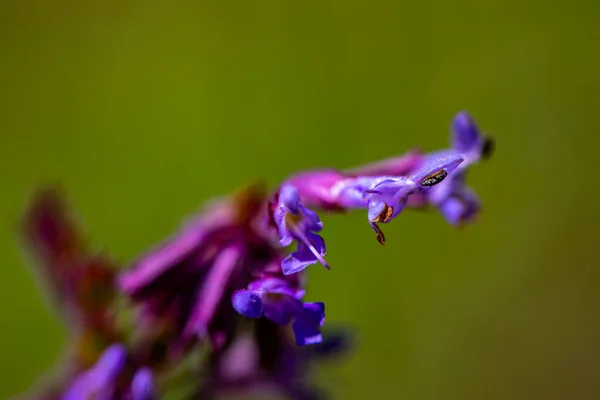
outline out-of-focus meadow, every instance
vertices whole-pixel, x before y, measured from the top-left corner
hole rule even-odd
[[[356,329],[360,346],[343,364],[321,367],[314,376],[340,399],[597,399],[600,394],[600,278],[597,236],[599,217],[598,165],[600,90],[599,3],[590,1],[395,2],[391,1],[222,2],[119,1],[91,2],[8,0],[0,4],[0,294],[0,399],[24,390],[59,357],[65,338],[62,324],[46,306],[17,240],[17,225],[27,198],[39,184],[61,182],[86,224],[93,242],[125,263],[175,229],[182,218],[194,212],[206,199],[232,190],[259,176],[274,184],[296,170],[322,166],[345,167],[404,152],[415,145],[427,150],[447,147],[449,121],[460,108],[469,110],[483,129],[498,139],[494,158],[473,168],[468,178],[485,205],[479,222],[462,230],[450,227],[438,213],[408,212],[386,227],[387,246],[378,245],[364,213],[324,218],[330,273],[315,265],[310,272],[309,297],[327,302],[328,325],[349,321]]]

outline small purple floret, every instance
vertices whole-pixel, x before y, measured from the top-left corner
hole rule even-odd
[[[240,314],[249,318],[261,318],[263,311],[263,306],[262,301],[260,295],[252,291],[245,290],[241,290],[234,293],[232,299],[232,303],[235,310]]]
[[[457,169],[456,173],[444,182],[429,191],[426,195],[428,202],[436,206],[447,221],[454,225],[461,225],[472,220],[478,213],[481,207],[477,194],[466,185],[466,174],[469,167],[484,158],[489,157],[492,150],[492,140],[483,136],[475,122],[467,112],[460,112],[455,116],[451,128],[451,141],[452,149],[447,151],[459,153],[465,160]],[[428,158],[435,157],[441,153],[432,153]]]
[[[305,345],[322,342],[320,329],[325,320],[325,308],[323,303],[305,303],[300,300],[305,291],[290,288],[285,280],[274,278],[268,278],[263,280],[253,282],[248,288],[235,292],[232,298],[232,303],[237,312],[244,316],[251,318],[259,318],[264,315],[268,319],[280,325],[287,325],[291,321],[296,340],[299,345]]]
[[[156,399],[154,384],[154,378],[152,372],[147,368],[143,368],[138,370],[134,376],[131,385],[131,400],[152,400]]]
[[[280,189],[279,196],[276,208],[273,213],[273,217],[278,229],[280,245],[285,246],[290,245],[294,239],[297,243],[297,250],[284,259],[281,265],[283,273],[286,275],[294,274],[304,269],[308,266],[319,262],[328,269],[330,268],[323,257],[326,252],[325,242],[321,236],[316,233],[322,230],[323,225],[318,216],[315,212],[303,206],[299,196],[298,190],[293,186],[285,183]]]
[[[63,395],[62,400],[82,400],[92,398],[99,400],[109,400],[114,398],[114,393],[116,389],[116,380],[125,364],[126,358],[126,350],[121,344],[115,344],[106,349],[93,367],[79,375],[70,386]]]

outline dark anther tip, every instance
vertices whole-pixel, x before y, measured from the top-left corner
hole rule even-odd
[[[484,138],[484,143],[482,147],[482,151],[481,155],[483,159],[489,159],[493,154],[495,150],[495,139],[491,136],[489,136]]]
[[[387,203],[382,211],[372,222],[383,222],[385,223],[390,221],[393,214],[393,207],[389,206],[388,207]]]

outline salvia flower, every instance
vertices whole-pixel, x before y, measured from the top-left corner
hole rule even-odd
[[[482,135],[474,120],[465,112],[461,112],[454,119],[451,130],[451,151],[459,152],[465,161],[458,169],[457,173],[436,187],[426,194],[426,202],[431,204],[438,208],[447,221],[455,225],[461,225],[470,221],[477,215],[481,207],[479,199],[473,190],[466,185],[466,177],[468,168],[482,159],[490,156],[493,150],[493,140]],[[435,153],[429,157],[436,157]]]
[[[273,244],[273,233],[269,225],[269,202],[257,187],[250,187],[232,197],[219,200],[167,242],[142,257],[128,270],[119,276],[119,285],[140,307],[143,320],[152,324],[154,320],[170,317],[176,335],[169,347],[179,352],[195,341],[209,339],[213,347],[223,346],[229,339],[236,322],[232,299],[236,290],[247,289],[259,294],[260,289],[280,291],[280,295],[291,294],[290,300],[275,308],[273,303],[266,301],[267,315],[273,317],[275,311],[282,310],[289,314],[290,318],[276,320],[282,324],[292,323],[299,336],[298,343],[307,344],[320,340],[319,329],[323,322],[323,315],[314,326],[309,319],[311,302],[304,306],[296,297],[300,292],[298,275],[283,276],[281,265],[285,265],[283,246]],[[295,229],[316,230],[320,224],[316,215],[295,202],[285,202],[285,213],[296,213],[301,218],[292,229],[281,224],[281,231],[284,236],[289,228],[293,230],[292,237],[298,237]],[[292,297],[297,303],[291,303]],[[252,313],[241,313],[248,316]]]
[[[368,208],[370,222],[380,242],[385,238],[375,223],[388,221],[397,216],[404,207],[419,208],[435,206],[449,222],[455,225],[461,225],[470,221],[477,215],[481,207],[476,193],[465,184],[468,167],[492,155],[494,142],[492,138],[483,136],[473,119],[467,112],[460,112],[454,118],[451,129],[451,148],[427,154],[414,149],[403,155],[341,171],[332,169],[316,170],[296,174],[287,179],[286,183],[295,186],[305,207],[333,211],[345,211],[358,208]],[[442,160],[459,159],[461,162],[450,162],[447,168],[429,168]],[[409,181],[423,183],[417,187],[406,185]],[[379,199],[384,201],[371,201],[378,198],[368,194],[379,194]]]
[[[301,289],[293,289],[285,280],[276,278],[267,278],[262,280],[253,282],[244,290],[239,290],[233,295],[232,302],[237,312],[249,318],[259,318],[263,315],[277,324],[285,326],[291,321],[297,344],[302,345],[317,343],[323,341],[320,329],[325,319],[325,307],[323,303],[303,303],[301,300],[304,295],[305,291]]]
[[[300,199],[298,191],[293,185],[286,184],[281,187],[278,196],[278,201],[275,209],[273,212],[273,218],[278,228],[279,238],[279,242],[281,246],[287,246],[291,244],[293,240],[297,240],[297,250],[289,255],[282,261],[281,266],[284,274],[289,275],[300,271],[312,264],[319,262],[329,270],[329,266],[323,258],[326,252],[325,241],[316,233],[322,230],[323,226],[316,212],[304,207]]]
[[[61,400],[155,400],[154,381],[151,371],[146,368],[139,369],[132,378],[128,379],[126,366],[127,360],[127,351],[122,344],[113,344],[105,350],[94,366],[83,372],[75,379],[62,396]]]
[[[377,239],[381,244],[385,244],[385,238],[377,223],[387,223],[400,214],[412,194],[419,191],[426,191],[439,184],[449,175],[453,173],[464,160],[461,155],[451,152],[429,160],[423,165],[419,165],[419,160],[411,155],[411,159],[396,163],[388,161],[383,164],[370,166],[369,171],[374,172],[384,172],[385,167],[397,171],[405,169],[410,170],[405,176],[384,174],[374,175],[351,173],[334,172],[330,170],[317,171],[296,175],[287,180],[283,188],[293,187],[297,198],[303,198],[305,191],[311,205],[331,210],[368,209],[367,215],[369,223],[375,232]]]
[[[158,399],[155,389],[154,378],[152,371],[148,368],[140,368],[133,377],[130,387],[130,396],[131,400],[154,400]]]
[[[196,389],[194,398],[207,400],[231,393],[242,394],[275,392],[294,400],[323,399],[320,391],[306,384],[306,368],[309,360],[319,355],[338,353],[340,340],[324,331],[325,305],[320,302],[305,302],[306,267],[319,263],[328,268],[322,222],[317,212],[342,212],[357,210],[364,212],[380,243],[385,244],[385,238],[378,224],[391,222],[407,208],[436,207],[451,224],[460,225],[473,220],[481,208],[477,195],[465,184],[468,167],[491,154],[493,141],[483,136],[472,118],[463,111],[453,119],[450,149],[429,153],[414,150],[402,155],[347,170],[314,170],[295,174],[269,193],[260,185],[252,185],[232,195],[215,200],[162,244],[143,254],[127,268],[116,273],[116,266],[105,256],[90,251],[84,244],[84,236],[57,192],[52,190],[38,194],[25,216],[25,236],[58,310],[67,318],[73,339],[65,375],[36,400],[156,400],[155,379],[163,379],[172,367],[180,365],[192,351],[203,348],[205,378]],[[117,313],[125,306],[134,306],[135,321],[130,332],[117,322]]]
[[[441,182],[459,166],[463,159],[459,154],[449,154],[442,157],[434,159],[409,176],[391,176],[359,177],[342,180],[335,184],[331,189],[332,196],[337,198],[337,203],[343,208],[367,208],[369,223],[376,233],[378,241],[384,245],[385,241],[384,235],[377,225],[378,222],[387,223],[400,214],[407,202],[409,196],[418,189],[427,190]]]

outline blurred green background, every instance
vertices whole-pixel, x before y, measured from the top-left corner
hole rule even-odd
[[[361,345],[343,365],[320,369],[318,379],[340,399],[597,399],[600,395],[600,295],[597,229],[600,220],[598,178],[600,59],[599,2],[589,1],[503,1],[429,2],[359,1],[247,2],[110,1],[100,2],[5,0],[0,4],[0,242],[0,355],[0,399],[25,389],[56,360],[65,341],[64,330],[47,306],[16,243],[16,226],[28,196],[39,184],[61,181],[84,220],[96,245],[105,247],[124,263],[168,234],[206,199],[232,190],[259,176],[274,184],[296,170],[323,166],[346,167],[397,154],[417,145],[429,151],[447,146],[449,121],[459,109],[469,109],[483,129],[498,138],[495,158],[472,169],[469,179],[486,207],[478,223],[460,231],[451,227],[436,213],[408,212],[386,228],[388,246],[378,245],[363,213],[324,218],[331,272],[312,267],[308,298],[327,302],[329,323],[350,322],[356,327]]]

